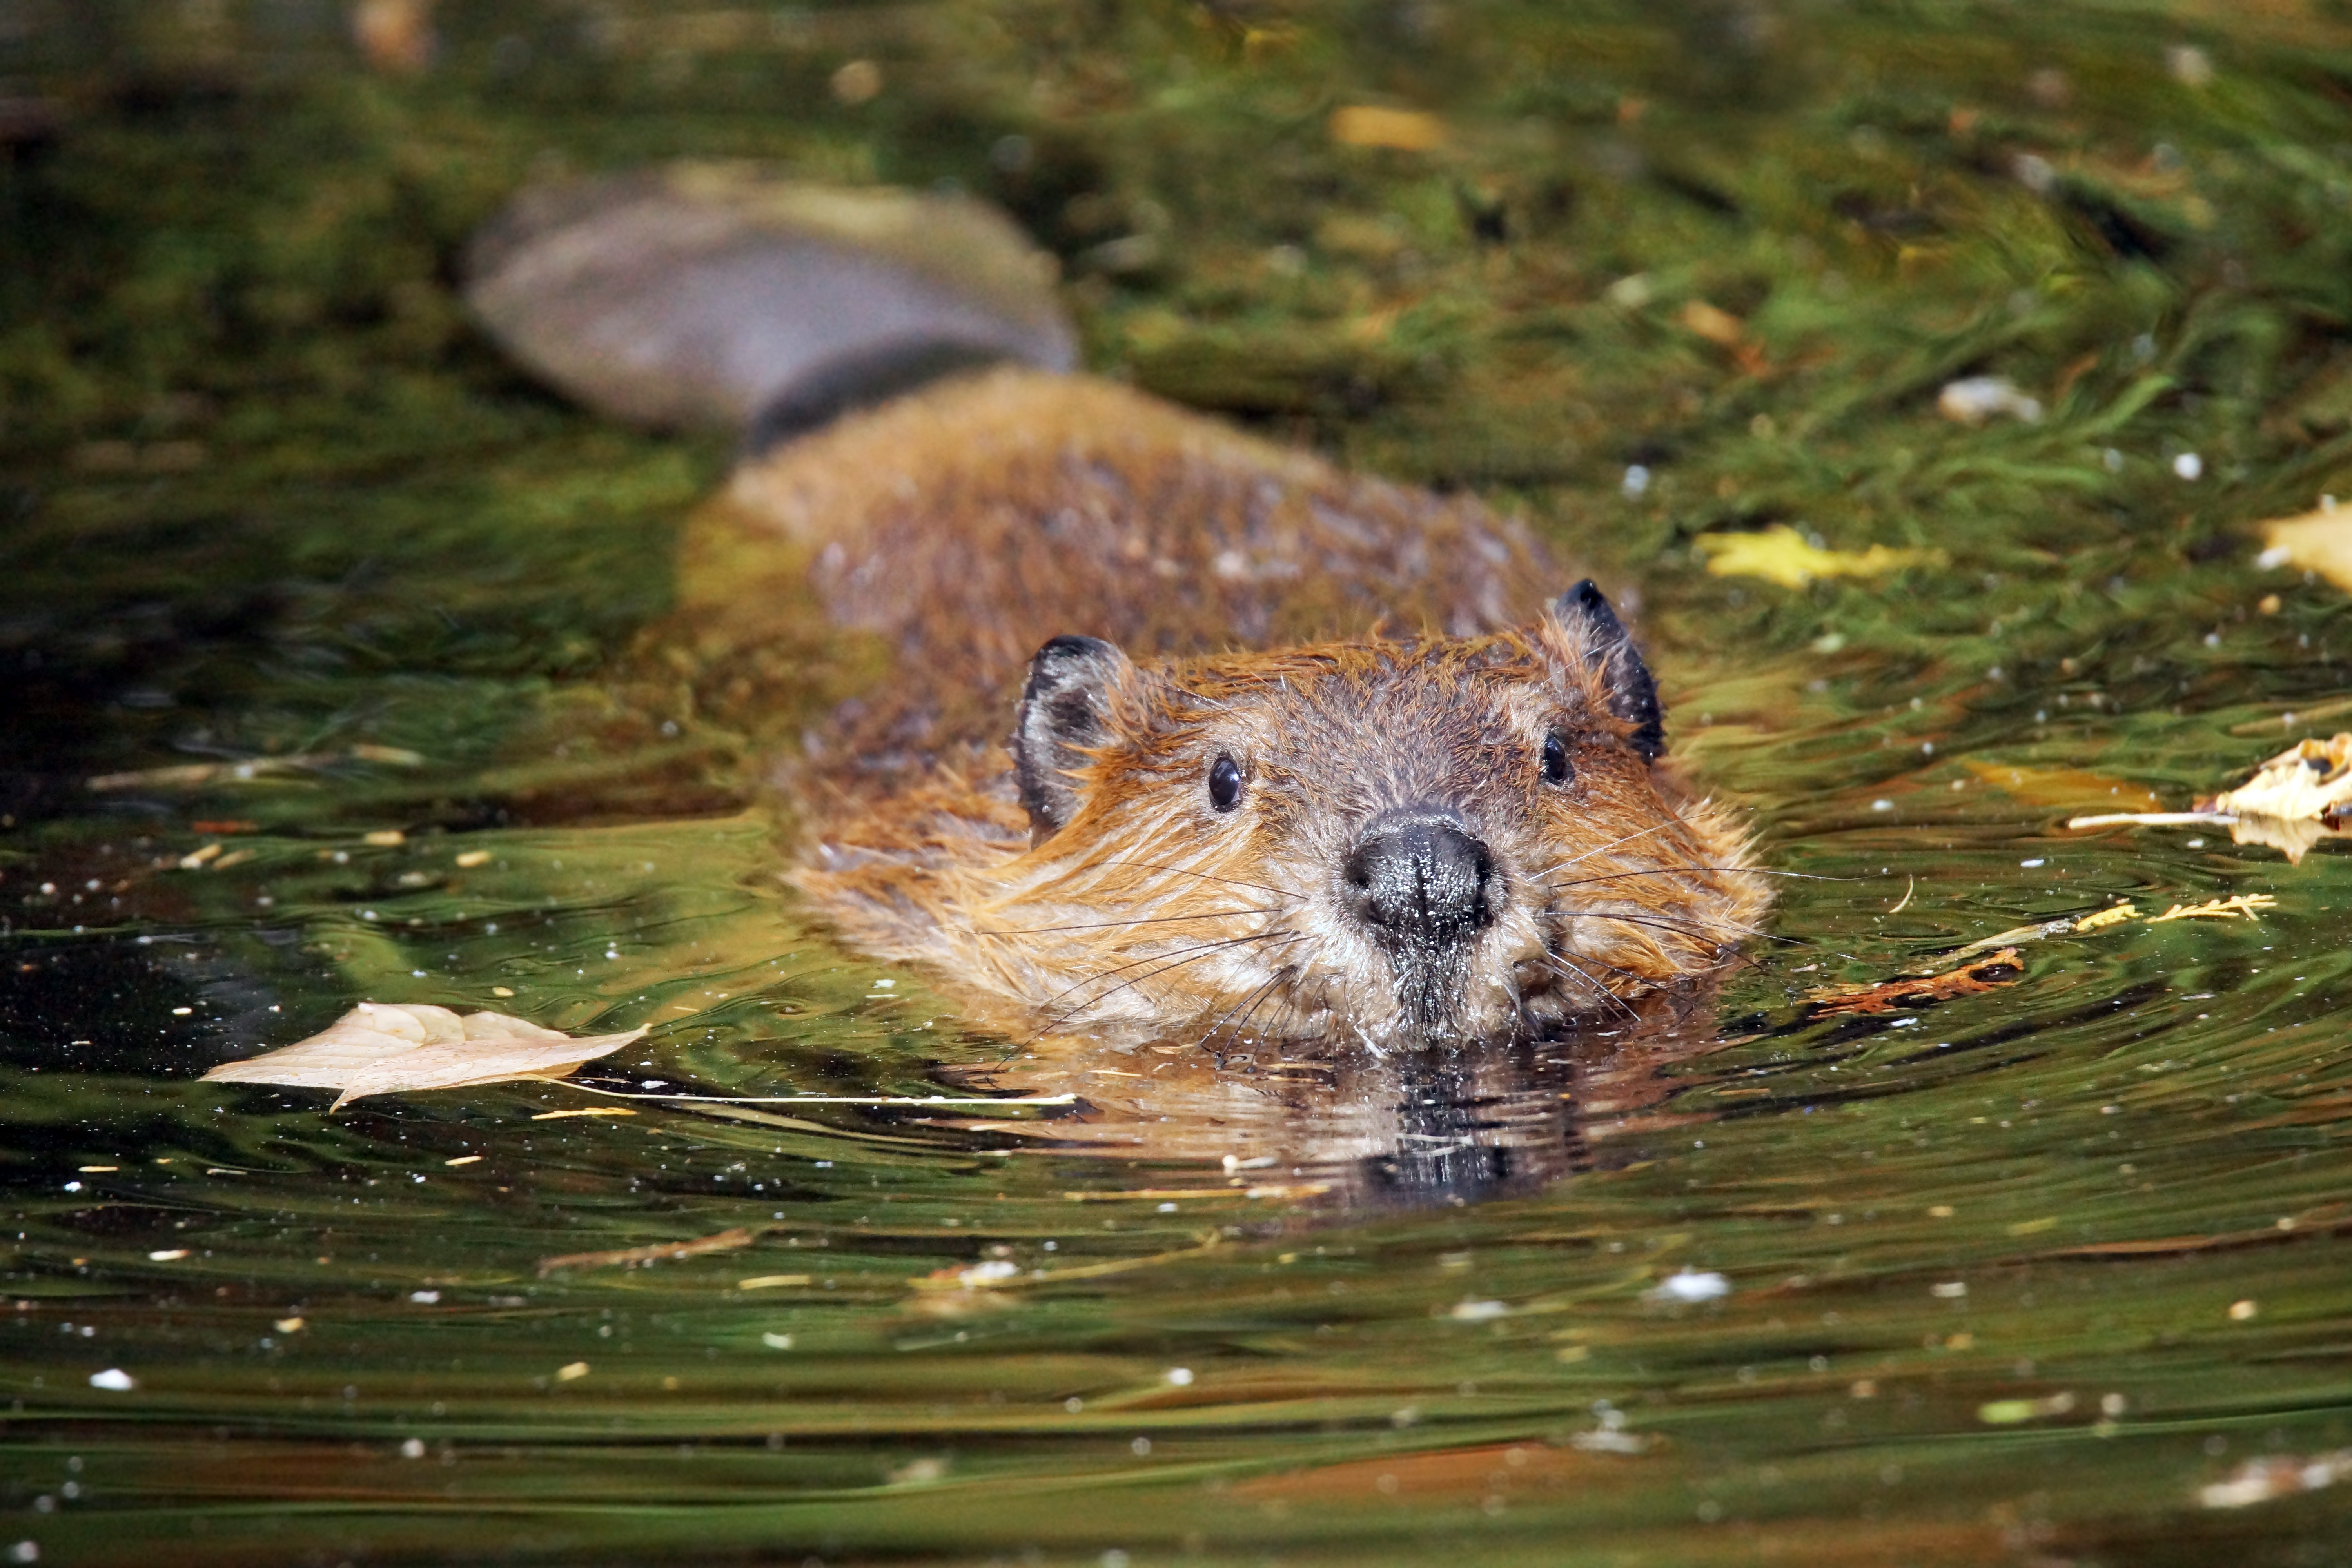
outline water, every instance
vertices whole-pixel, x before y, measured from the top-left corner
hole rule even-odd
[[[2351,1410],[2342,854],[2283,855],[2191,829],[2066,831],[2077,811],[2186,805],[2317,725],[2283,721],[2343,693],[2339,591],[2255,563],[2251,524],[2352,489],[2339,398],[2348,240],[2340,23],[2163,12],[1392,11],[1261,23],[1186,12],[663,12],[444,5],[440,64],[415,80],[352,74],[326,7],[92,11],[95,40],[30,7],[22,77],[63,118],[7,165],[0,714],[0,1042],[6,1108],[0,1547],[41,1562],[783,1561],[2327,1563],[2352,1542]],[[834,947],[780,881],[792,826],[759,771],[834,678],[813,665],[733,697],[665,611],[725,446],[622,435],[552,404],[464,332],[443,258],[530,168],[684,153],[777,155],[831,177],[952,178],[1008,201],[1065,257],[1096,362],[1401,477],[1478,486],[1639,597],[1685,765],[1753,813],[1781,902],[1717,994],[1467,1062],[1046,1053],[961,1025],[948,997]],[[202,1068],[311,1033],[360,999],[496,1007],[572,1031],[651,1030],[575,1080],[375,1099],[194,1082]],[[1784,520],[1839,545],[1943,549],[1946,564],[1794,589],[1705,573],[1692,537]],[[1359,98],[1441,111],[1453,139],[1433,154],[1332,147],[1322,116]],[[1838,1011],[1828,988],[1948,968],[1960,948],[2023,928],[1980,990]],[[1949,426],[1931,407],[1947,376],[2008,374],[2050,405],[2040,425]],[[2263,894],[2260,916],[2046,930],[2129,900],[2139,913]],[[262,756],[307,760],[250,780],[88,779]],[[830,85],[846,60],[880,60],[878,97],[844,104]]]

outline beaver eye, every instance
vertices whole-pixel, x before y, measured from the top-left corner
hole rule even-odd
[[[1240,768],[1229,755],[1219,755],[1211,766],[1208,776],[1208,787],[1213,807],[1221,812],[1232,811],[1238,804],[1242,794],[1243,779]]]
[[[1551,785],[1566,784],[1573,773],[1567,746],[1561,737],[1556,732],[1546,735],[1541,752],[1541,768],[1544,780]]]

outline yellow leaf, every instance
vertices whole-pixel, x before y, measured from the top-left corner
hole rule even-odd
[[[2175,904],[2163,914],[2150,917],[2150,923],[2162,923],[2177,920],[2206,918],[2231,919],[2243,918],[2259,922],[2261,910],[2275,907],[2277,901],[2274,897],[2265,894],[2240,895],[2224,900],[2212,900],[2193,907]]]
[[[1443,121],[1424,112],[1365,105],[1350,105],[1335,110],[1328,122],[1330,139],[1343,145],[1416,152],[1432,151],[1446,142],[1449,133]]]
[[[2352,508],[2327,508],[2263,524],[2265,549],[2259,560],[2265,566],[2289,565],[2319,574],[2339,588],[2352,589]]]
[[[1977,1415],[1979,1421],[1989,1425],[2014,1425],[2042,1417],[2066,1415],[2074,1410],[2076,1404],[2072,1394],[2063,1392],[2042,1398],[2016,1398],[1992,1401],[1979,1405]]]
[[[1703,534],[1694,542],[1707,557],[1707,568],[1711,574],[1760,577],[1790,588],[1801,588],[1818,578],[1879,576],[1916,565],[1944,566],[1949,559],[1941,550],[1893,550],[1877,543],[1864,552],[1832,551],[1812,545],[1795,529],[1782,523],[1755,532]]]
[[[1744,324],[1738,317],[1702,300],[1694,299],[1685,303],[1679,313],[1679,320],[1685,328],[1700,337],[1721,346],[1729,347],[1738,344],[1746,335]]]
[[[333,1110],[361,1096],[420,1089],[478,1086],[528,1077],[559,1076],[642,1037],[644,1027],[619,1034],[575,1037],[504,1015],[484,1012],[465,1016],[430,1005],[383,1005],[362,1003],[317,1036],[258,1057],[218,1066],[204,1075],[206,1080],[251,1082],[340,1089]]]

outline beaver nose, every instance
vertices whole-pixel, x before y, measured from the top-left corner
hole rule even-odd
[[[1458,942],[1486,926],[1491,920],[1488,891],[1495,869],[1488,847],[1445,816],[1403,808],[1383,813],[1368,824],[1342,868],[1344,880],[1356,891],[1358,910],[1369,921],[1395,936]]]

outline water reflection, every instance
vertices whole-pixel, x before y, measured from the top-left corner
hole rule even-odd
[[[1082,1096],[1074,1113],[1034,1130],[1045,1146],[1161,1167],[1206,1166],[1228,1187],[1287,1200],[1318,1215],[1468,1205],[1537,1193],[1572,1174],[1635,1159],[1642,1133],[1709,1117],[1673,1114],[1663,1108],[1677,1086],[1665,1070],[1721,1046],[1712,993],[1652,996],[1553,1037],[1414,1053],[1252,1039],[1213,1047],[1193,1043],[1069,1049],[1066,1058],[950,1072],[970,1088],[1034,1093],[1049,1084]],[[985,1121],[964,1124],[978,1132],[1002,1130]]]

